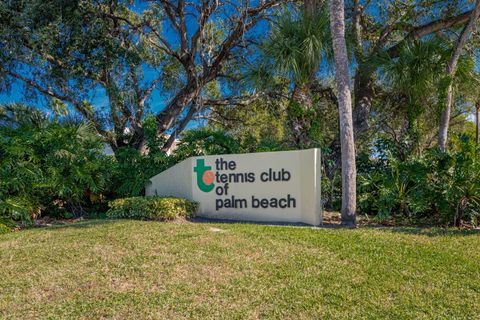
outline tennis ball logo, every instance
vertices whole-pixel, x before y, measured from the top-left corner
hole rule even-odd
[[[200,190],[204,192],[209,192],[213,190],[214,188],[214,184],[215,176],[212,170],[211,171],[211,166],[206,166],[205,163],[204,159],[197,159],[196,161],[196,165],[194,168],[194,172],[196,173],[197,179],[197,184]]]

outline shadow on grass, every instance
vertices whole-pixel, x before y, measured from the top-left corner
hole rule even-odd
[[[431,237],[460,237],[480,235],[480,229],[459,229],[451,228],[429,227],[413,227],[403,226],[399,227],[383,226],[361,226],[355,229],[365,230],[378,230],[393,233],[399,233],[411,235],[419,235]],[[325,223],[320,226],[313,226],[308,224],[302,223],[276,222],[234,220],[224,219],[216,219],[200,217],[195,217],[187,220],[188,222],[202,224],[237,224],[248,225],[271,226],[281,226],[318,229],[352,229],[336,223]],[[101,219],[93,219],[91,220],[85,220],[72,223],[56,224],[49,226],[39,227],[34,229],[40,229],[52,231],[70,228],[75,229],[83,229],[90,228],[102,225],[119,223],[123,221],[137,221],[139,220],[117,219],[119,220]],[[152,221],[150,222],[170,223],[172,222]]]
[[[89,228],[101,225],[116,223],[117,223],[123,220],[115,220],[99,219],[95,219],[93,220],[85,220],[76,222],[68,223],[62,223],[54,224],[46,226],[34,227],[33,229],[41,230],[52,231],[70,228],[74,229],[78,229]]]
[[[193,218],[189,218],[188,221],[193,223],[218,224],[245,224],[267,226],[288,226],[293,227],[316,228],[346,228],[338,224],[330,223],[326,223],[320,226],[315,226],[304,223],[298,222],[287,222],[265,221],[243,220],[226,219],[222,219],[199,217],[195,217]]]
[[[458,237],[469,236],[480,235],[480,229],[465,229],[447,228],[433,227],[429,228],[415,227],[375,227],[367,226],[362,229],[379,229],[383,231],[394,233],[399,233],[413,235],[421,235],[431,237]]]

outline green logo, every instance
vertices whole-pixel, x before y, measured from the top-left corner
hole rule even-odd
[[[204,159],[197,159],[196,161],[196,165],[194,168],[194,172],[196,172],[197,178],[197,184],[200,190],[204,192],[209,192],[213,190],[214,188],[214,182],[213,184],[215,177],[213,171],[211,171],[211,166],[205,166],[205,164]]]

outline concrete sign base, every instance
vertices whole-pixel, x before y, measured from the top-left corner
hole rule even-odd
[[[151,178],[150,184],[146,186],[146,196],[171,196],[185,198],[200,203],[198,215],[209,218],[253,221],[303,223],[314,225],[322,224],[320,149],[314,149],[307,150],[245,154],[219,155],[195,157],[190,158]]]

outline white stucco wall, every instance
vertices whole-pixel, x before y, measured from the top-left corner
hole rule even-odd
[[[322,223],[321,193],[321,174],[320,149],[310,149],[297,151],[273,152],[195,157],[186,160],[152,178],[150,183],[146,188],[146,195],[172,196],[181,197],[199,202],[200,206],[198,215],[211,218],[273,222],[297,222],[318,225]],[[202,191],[197,184],[197,174],[194,170],[198,160],[203,160],[211,169],[215,175],[214,189],[208,192]],[[218,195],[217,192],[225,192],[225,180],[221,180],[221,175],[237,175],[237,180],[242,175],[249,174],[254,176],[255,182],[227,181],[227,195]],[[287,181],[262,181],[261,177],[266,178],[270,169],[278,175],[283,169],[284,177],[291,176]],[[224,159],[223,164],[233,161],[235,165],[235,170],[221,170],[215,166],[217,160]],[[225,207],[229,204],[237,204],[232,208]],[[268,199],[268,207],[261,207],[267,203],[263,199]]]

